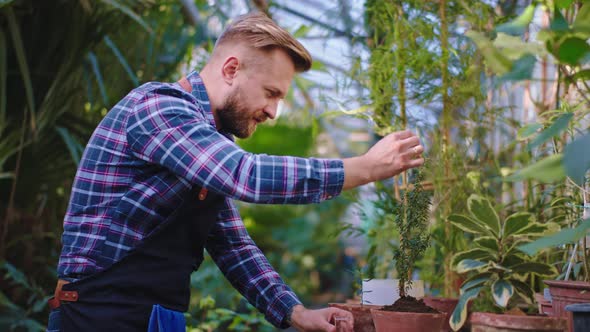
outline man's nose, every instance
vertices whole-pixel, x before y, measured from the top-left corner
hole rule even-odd
[[[279,102],[277,101],[271,103],[265,107],[264,112],[268,118],[273,119],[275,119],[277,115],[278,108]]]

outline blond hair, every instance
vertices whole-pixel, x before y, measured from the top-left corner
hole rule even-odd
[[[293,63],[297,72],[304,72],[311,69],[312,59],[310,54],[301,43],[294,38],[291,34],[279,26],[271,19],[263,13],[257,12],[239,16],[228,25],[215,44],[215,48],[220,46],[229,42],[244,42],[255,49],[264,50],[270,50],[278,48],[282,49],[287,52]]]

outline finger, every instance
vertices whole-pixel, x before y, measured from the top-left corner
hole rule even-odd
[[[424,158],[415,158],[417,159],[412,159],[407,162],[407,167],[406,169],[412,168],[419,167],[423,165],[425,161]]]
[[[418,137],[417,136],[414,136],[407,138],[400,141],[400,146],[402,150],[410,149],[411,148],[415,146],[420,145],[420,141]]]
[[[405,139],[416,135],[412,133],[412,132],[408,130],[404,130],[404,131],[395,132],[391,134],[390,135],[399,140]]]
[[[333,324],[326,321],[321,321],[321,323],[319,327],[322,331],[332,332],[336,332],[336,325],[333,325]]]

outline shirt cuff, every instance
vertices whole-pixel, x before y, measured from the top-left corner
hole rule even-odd
[[[333,198],[337,196],[341,193],[343,187],[344,181],[344,170],[343,161],[339,159],[324,159],[325,175],[323,181],[322,196],[320,197],[320,201],[328,200]]]
[[[290,325],[286,321],[287,315],[289,312],[295,305],[302,304],[297,297],[293,292],[288,291],[278,296],[277,296],[275,300],[269,304],[269,309],[266,314],[265,317],[268,321],[276,327],[283,329],[287,329]]]

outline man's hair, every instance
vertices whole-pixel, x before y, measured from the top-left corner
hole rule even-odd
[[[263,13],[257,12],[239,16],[232,21],[226,28],[217,41],[215,47],[231,42],[244,42],[255,49],[263,50],[264,51],[279,48],[287,52],[293,63],[297,72],[305,72],[311,68],[312,58],[310,54],[301,43],[296,40],[291,34],[279,26],[271,19]]]

